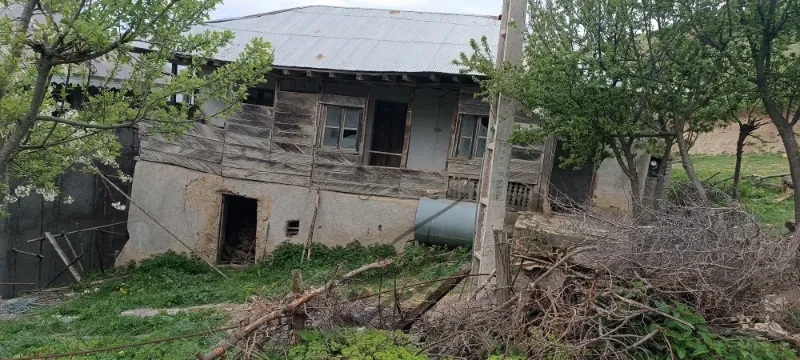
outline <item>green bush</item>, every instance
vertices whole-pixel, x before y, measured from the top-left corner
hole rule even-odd
[[[797,359],[797,354],[784,344],[765,341],[759,341],[752,337],[726,337],[712,332],[703,318],[686,305],[679,303],[661,306],[661,310],[693,326],[694,328],[672,319],[666,319],[660,322],[651,323],[647,327],[648,332],[659,330],[664,335],[655,337],[639,357],[643,359],[697,359],[701,360],[726,359],[750,359],[754,360],[767,359]]]

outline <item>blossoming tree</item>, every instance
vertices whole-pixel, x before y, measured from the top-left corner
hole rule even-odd
[[[223,0],[4,0],[0,12],[0,186],[6,205],[35,191],[50,201],[60,200],[69,203],[73,199],[55,186],[55,178],[67,171],[90,171],[100,164],[117,169],[116,159],[121,149],[115,131],[122,128],[136,128],[146,120],[149,132],[158,132],[171,136],[185,131],[193,122],[234,112],[247,93],[247,88],[264,80],[273,59],[269,43],[257,38],[249,43],[236,61],[212,65],[208,59],[235,39],[232,32],[198,32],[189,30],[208,19],[209,12]],[[197,110],[211,98],[227,105],[211,114]],[[182,63],[180,71],[171,73],[170,61]],[[190,98],[194,101],[175,102],[175,98]],[[125,174],[119,174],[122,181],[131,180]]]

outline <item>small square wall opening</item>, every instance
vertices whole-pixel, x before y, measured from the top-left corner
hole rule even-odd
[[[289,237],[297,236],[299,234],[300,226],[300,221],[298,220],[288,220],[286,224],[286,236]]]
[[[257,200],[233,195],[224,195],[221,214],[220,243],[218,261],[223,264],[244,264],[251,263],[255,260],[257,237],[257,222],[258,217],[257,212],[258,204]]]

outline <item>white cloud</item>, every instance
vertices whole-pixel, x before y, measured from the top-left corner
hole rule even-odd
[[[478,14],[485,15],[499,15],[501,11],[502,0],[374,0],[241,0],[225,0],[212,14],[212,19],[240,16],[310,5],[323,5],[353,7],[378,8],[433,12]]]

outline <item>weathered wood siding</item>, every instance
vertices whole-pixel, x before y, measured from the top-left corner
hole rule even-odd
[[[303,186],[346,193],[414,199],[433,193],[445,196],[455,192],[454,186],[468,182],[475,183],[480,177],[483,160],[449,158],[445,171],[434,171],[364,166],[362,153],[320,149],[315,146],[318,134],[318,120],[322,105],[331,105],[367,108],[368,98],[323,94],[315,94],[278,91],[275,108],[245,104],[239,113],[227,119],[225,129],[197,123],[184,135],[171,139],[158,135],[143,137],[141,159],[170,164],[186,168],[237,179]],[[525,153],[517,151],[511,162],[509,183],[535,186],[539,180],[541,152]],[[474,88],[462,90],[458,106],[458,115],[489,115],[489,105],[476,98]],[[522,196],[520,190],[513,193],[518,197]]]

